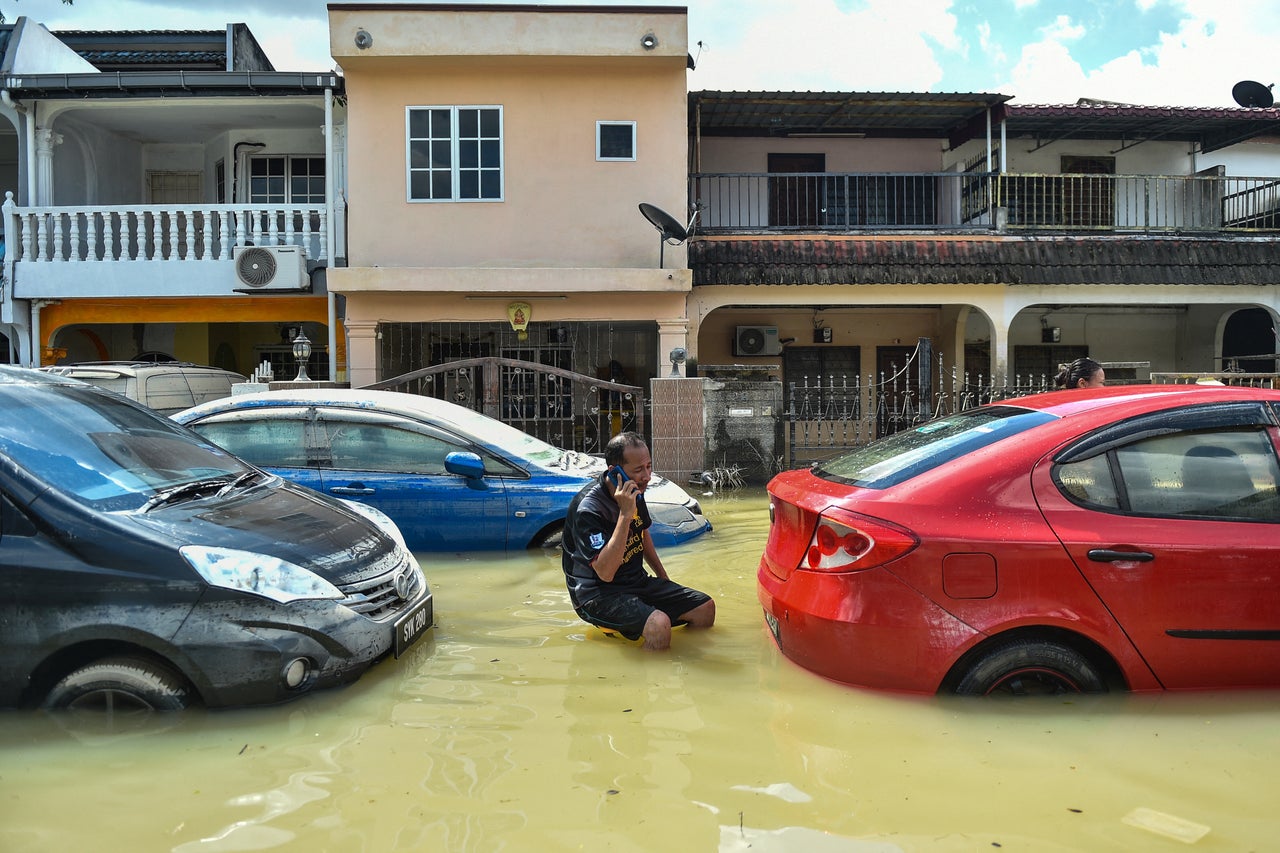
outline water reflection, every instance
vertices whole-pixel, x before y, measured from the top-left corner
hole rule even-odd
[[[684,850],[717,851],[1077,850],[1194,849],[1230,851],[1269,848],[1274,844],[1280,726],[1274,725],[1278,693],[1040,698],[1013,702],[905,697],[851,689],[812,676],[781,658],[763,628],[753,578],[767,525],[766,501],[760,491],[704,499],[716,529],[708,538],[663,553],[672,576],[706,590],[718,600],[717,626],[706,632],[675,632],[671,650],[654,655],[582,624],[572,612],[556,562],[537,554],[430,557],[426,565],[436,593],[438,627],[402,660],[384,662],[353,686],[280,707],[187,715],[141,733],[76,735],[41,714],[0,714],[0,849],[7,853],[75,849],[207,851],[294,850]]]

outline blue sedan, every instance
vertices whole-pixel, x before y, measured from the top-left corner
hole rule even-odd
[[[555,447],[499,421],[447,401],[397,392],[342,389],[292,389],[234,396],[196,406],[172,417],[247,462],[317,491],[374,506],[393,518],[413,551],[505,550],[557,546],[569,502],[585,483],[605,470],[600,458]],[[646,493],[655,544],[662,546],[686,541],[711,529],[696,500],[677,484],[655,475]]]

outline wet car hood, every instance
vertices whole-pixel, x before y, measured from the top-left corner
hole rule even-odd
[[[336,583],[335,567],[356,568],[396,550],[394,542],[361,516],[330,500],[278,479],[219,498],[191,500],[157,507],[150,510],[125,513],[131,523],[178,546],[192,544],[226,548],[232,539],[235,548],[274,556],[310,570]],[[234,537],[228,536],[228,528],[237,531]]]

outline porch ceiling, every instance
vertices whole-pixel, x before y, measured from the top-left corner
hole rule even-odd
[[[1051,285],[1081,284],[1280,285],[1280,255],[1274,242],[1176,238],[1114,238],[1098,237],[946,239],[790,239],[702,237],[689,242],[689,262],[695,285],[909,284],[956,284]]]
[[[122,101],[78,103],[71,107],[59,101],[58,119],[69,118],[137,142],[202,143],[229,129],[248,128],[262,130],[322,127],[324,120],[324,104],[293,99],[238,99],[233,103],[212,103],[204,99],[182,100],[169,98],[161,105],[154,101]]]

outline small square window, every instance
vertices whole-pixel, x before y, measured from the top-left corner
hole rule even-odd
[[[636,161],[636,123],[632,121],[597,121],[596,126],[596,159],[600,161]]]

